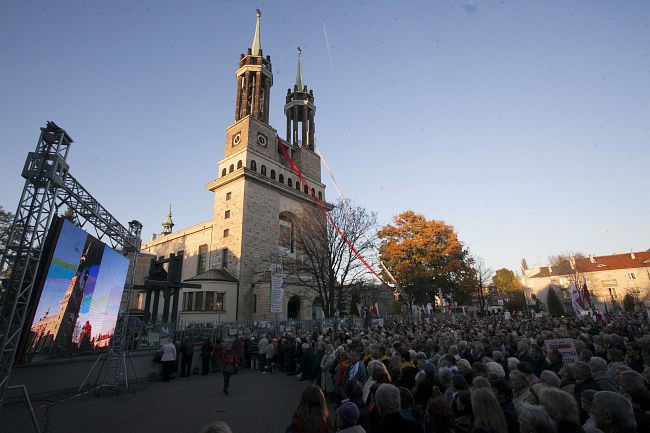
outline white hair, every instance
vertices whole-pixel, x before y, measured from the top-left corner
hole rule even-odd
[[[507,366],[509,371],[511,371],[516,370],[520,362],[519,359],[518,359],[514,357],[509,357],[507,360]]]
[[[381,384],[377,389],[375,396],[375,400],[379,414],[382,416],[399,411],[401,407],[400,402],[400,394],[398,388],[391,384]]]
[[[493,376],[497,377],[498,378],[505,378],[505,372],[502,366],[498,363],[493,361],[494,362],[488,362],[486,365],[486,369],[488,376],[488,377]]]

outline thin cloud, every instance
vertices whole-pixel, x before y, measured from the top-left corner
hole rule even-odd
[[[478,7],[476,3],[472,2],[467,2],[462,5],[462,7],[467,14],[469,15],[473,15],[477,13],[478,11]]]

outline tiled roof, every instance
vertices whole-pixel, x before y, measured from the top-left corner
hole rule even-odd
[[[628,269],[650,267],[650,251],[621,254],[616,254],[605,256],[593,256],[593,263],[591,258],[575,258],[576,271],[581,273],[611,270]],[[540,278],[554,276],[569,275],[576,272],[566,265],[552,266],[549,272],[549,266],[540,267],[538,273],[528,278]],[[631,257],[634,253],[634,258]]]
[[[211,269],[205,272],[204,272],[184,281],[219,281],[234,282],[238,282],[238,279],[231,275],[227,270],[223,269]]]
[[[576,268],[578,272],[592,272],[606,270],[612,270],[621,269],[650,267],[650,252],[638,252],[634,253],[618,254],[606,256],[600,256],[594,257],[594,262],[593,264],[589,258],[580,259],[576,259]],[[632,258],[632,254],[634,254],[635,258]]]

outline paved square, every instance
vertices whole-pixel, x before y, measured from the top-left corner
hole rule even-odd
[[[221,374],[211,374],[207,376],[195,375],[188,378],[177,378],[167,383],[159,381],[140,384],[135,396],[131,392],[118,395],[108,392],[98,397],[90,394],[50,407],[49,412],[49,430],[45,429],[46,417],[43,400],[34,401],[42,431],[50,433],[159,433],[163,432],[188,433],[199,432],[203,426],[213,421],[223,420],[229,424],[234,433],[284,433],[299,402],[301,393],[308,383],[298,381],[295,376],[289,377],[282,373],[265,374],[242,369],[238,374],[232,376],[229,396],[222,393],[223,379]],[[29,433],[34,431],[23,402],[5,404],[2,410],[0,433]]]

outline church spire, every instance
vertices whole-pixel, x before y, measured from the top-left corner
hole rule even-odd
[[[313,90],[309,90],[303,81],[301,60],[302,50],[298,46],[298,60],[296,80],[293,90],[288,88],[284,110],[287,120],[287,132],[286,139],[288,143],[294,146],[301,146],[313,151],[315,147],[315,126],[314,117],[316,108],[314,104],[314,95]]]
[[[297,73],[296,77],[295,90],[301,92],[302,92],[304,88],[304,84],[302,75],[301,58],[302,51],[300,47],[298,47],[298,58]]]
[[[258,8],[257,15],[255,32],[251,48],[248,48],[246,54],[241,54],[239,62],[239,68],[236,73],[237,79],[237,92],[235,112],[235,121],[237,122],[247,116],[252,116],[260,121],[268,124],[269,118],[269,105],[270,89],[273,83],[271,60],[270,56],[263,57],[263,54],[260,41],[260,23],[261,13]]]
[[[163,230],[162,234],[164,235],[172,233],[172,229],[174,225],[173,221],[172,220],[172,213],[171,206],[170,204],[168,212],[165,219],[162,224],[163,228]]]
[[[259,52],[261,48],[260,37],[260,24],[261,12],[258,8],[256,11],[256,24],[254,36],[251,48],[252,54],[254,56],[260,56]]]

